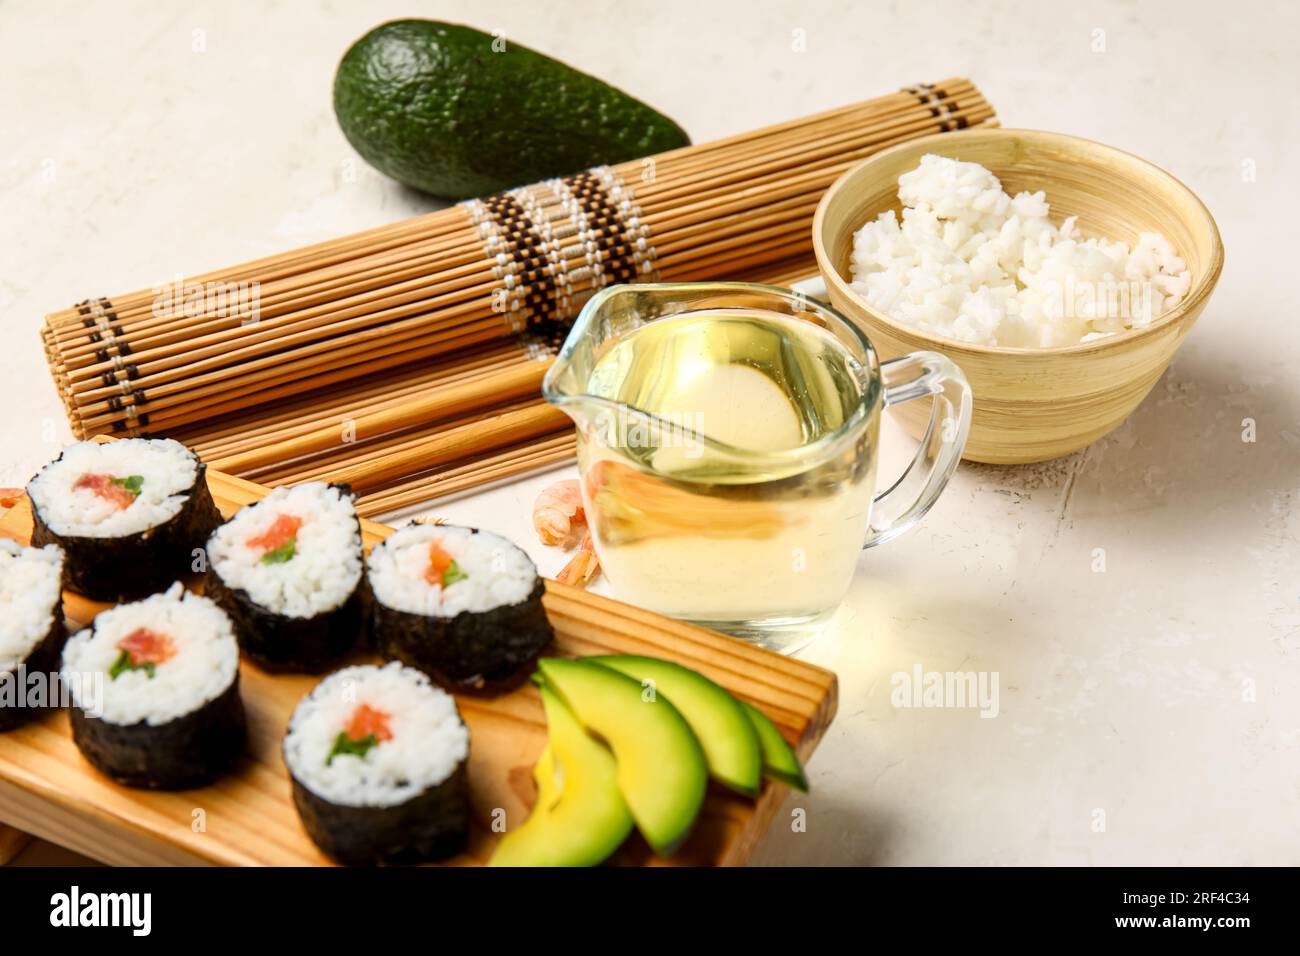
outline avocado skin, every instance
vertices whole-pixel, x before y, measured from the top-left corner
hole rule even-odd
[[[504,52],[492,52],[493,36],[465,26],[413,19],[388,22],[367,33],[346,52],[336,72],[333,97],[336,116],[348,141],[367,162],[397,181],[443,198],[460,199],[483,195],[604,164],[613,164],[689,145],[689,138],[676,123],[637,100],[599,80],[507,39]]]

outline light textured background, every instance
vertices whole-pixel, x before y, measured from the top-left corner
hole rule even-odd
[[[464,21],[557,56],[656,104],[702,141],[949,75],[973,77],[1007,124],[1057,130],[1113,143],[1167,167],[1199,193],[1219,220],[1229,255],[1219,291],[1170,372],[1127,425],[1085,452],[1049,465],[1016,469],[965,466],[919,532],[862,559],[856,586],[833,630],[805,656],[840,673],[841,712],[810,767],[814,793],[786,805],[807,810],[807,832],[793,833],[783,813],[755,856],[763,864],[1300,863],[1300,411],[1294,253],[1300,23],[1291,4],[1254,2],[1028,3],[597,2],[575,3],[1,3],[0,10],[0,380],[3,384],[0,484],[22,483],[68,437],[36,337],[41,315],[89,295],[115,294],[433,209],[433,203],[374,174],[352,154],[330,114],[332,68],[351,41],[381,20],[410,14]],[[890,674],[923,668],[997,672],[1002,714],[986,721],[971,711],[896,710],[890,703]],[[438,508],[438,513],[506,530],[531,547],[525,517],[541,478]],[[1242,442],[1244,418],[1257,422],[1258,441]],[[1105,548],[1106,572],[1091,571],[1095,548]],[[549,572],[563,559],[532,548]],[[792,51],[794,30],[805,31],[806,51]]]

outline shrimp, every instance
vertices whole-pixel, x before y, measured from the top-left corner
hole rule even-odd
[[[582,587],[589,583],[599,570],[599,562],[594,550],[591,534],[589,530],[584,534],[577,553],[556,576],[556,580],[560,583],[573,586]]]
[[[541,492],[534,505],[533,522],[542,542],[549,545],[566,545],[574,536],[581,534],[578,551],[555,578],[561,583],[581,587],[591,581],[599,570],[599,564],[583,506],[579,480],[569,479],[553,483]]]
[[[572,479],[556,482],[546,487],[539,495],[535,502],[533,512],[533,523],[541,541],[548,545],[558,545],[567,542],[578,529],[586,525],[579,481]]]

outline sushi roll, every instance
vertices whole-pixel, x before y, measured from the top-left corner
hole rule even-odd
[[[552,641],[553,631],[542,606],[544,585],[531,559],[510,541],[492,533],[460,526],[412,524],[396,532],[372,549],[367,562],[367,577],[371,596],[370,626],[372,642],[381,655],[416,667],[453,690],[504,684],[517,675]]]
[[[51,704],[56,693],[59,658],[66,637],[62,604],[63,550],[54,544],[41,548],[24,547],[8,539],[0,539],[0,731],[12,729],[37,715],[43,707]],[[33,701],[33,679],[43,686],[43,700]]]
[[[130,600],[156,592],[192,571],[198,550],[221,519],[205,481],[205,466],[193,452],[173,440],[127,439],[108,443],[80,442],[67,447],[58,459],[46,466],[27,486],[33,513],[32,545],[58,544],[65,552],[65,585],[78,593],[102,601]]]
[[[364,567],[360,526],[349,488],[315,482],[276,489],[258,502],[244,508],[214,532],[207,545],[208,567],[204,589],[232,618],[240,645],[252,660],[267,671],[320,673],[354,648],[362,628],[361,581]]]
[[[244,750],[246,734],[245,714],[239,692],[238,647],[230,620],[210,599],[185,591],[178,582],[165,592],[99,613],[92,627],[70,637],[63,653],[61,676],[71,702],[70,712],[73,740],[87,760],[110,778],[126,786],[165,790],[187,789],[209,784],[229,769]]]
[[[417,863],[442,859],[462,851],[467,840],[469,815],[467,773],[469,733],[452,698],[419,672],[395,662],[380,666],[371,665],[347,667],[325,678],[298,706],[290,720],[282,752],[292,780],[293,800],[307,832],[324,853],[346,865]]]

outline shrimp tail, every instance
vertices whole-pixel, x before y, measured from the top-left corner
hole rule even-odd
[[[556,581],[570,586],[583,587],[591,581],[599,571],[599,561],[594,549],[590,531],[584,537],[578,551],[574,556],[556,576]]]

